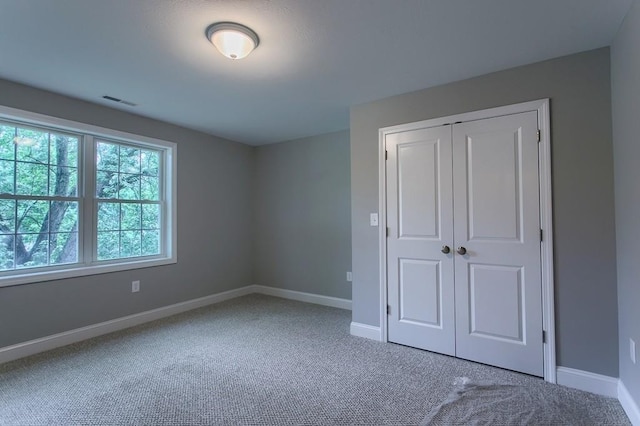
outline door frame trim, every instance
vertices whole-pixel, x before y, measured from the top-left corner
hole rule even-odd
[[[386,174],[385,141],[387,135],[395,133],[451,124],[478,120],[533,111],[538,112],[538,127],[540,131],[539,154],[539,170],[540,224],[544,236],[540,246],[541,252],[542,300],[543,329],[546,334],[546,341],[543,345],[543,358],[544,380],[556,384],[556,357],[553,246],[552,199],[550,126],[550,102],[548,98],[528,102],[447,116],[410,123],[380,128],[379,135],[378,169],[379,173],[379,244],[380,268],[379,273],[380,295],[380,337],[382,342],[388,342],[387,303],[387,254],[386,231],[387,226],[386,203]]]

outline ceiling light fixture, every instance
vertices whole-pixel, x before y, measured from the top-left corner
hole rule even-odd
[[[228,22],[220,22],[210,25],[206,30],[206,35],[208,40],[226,57],[232,59],[240,59],[245,57],[259,45],[259,39],[256,33],[248,27],[236,23]]]

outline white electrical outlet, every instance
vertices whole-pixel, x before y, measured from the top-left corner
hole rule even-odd
[[[630,338],[630,356],[632,363],[636,364],[636,347],[635,342],[634,340]]]
[[[377,226],[378,226],[378,213],[370,213],[370,226],[374,227]]]
[[[138,280],[134,281],[132,281],[132,285],[131,289],[132,293],[139,292],[140,290],[140,281]]]
[[[346,273],[346,281],[348,282],[352,282],[352,273],[353,272],[349,271],[347,272]]]

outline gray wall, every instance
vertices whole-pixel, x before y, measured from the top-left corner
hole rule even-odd
[[[265,146],[256,147],[255,169],[254,236],[255,283],[270,286],[342,298],[351,299],[351,284],[346,282],[346,271],[351,271],[350,167],[349,131],[343,131]]]
[[[614,143],[616,223],[618,281],[620,363],[620,378],[636,402],[640,407],[640,359],[635,365],[631,363],[629,353],[629,338],[633,339],[637,346],[637,356],[640,357],[640,265],[640,185],[640,54],[640,4],[635,1],[612,47],[611,55],[612,61],[613,137]]]
[[[355,322],[379,326],[379,257],[377,229],[369,226],[369,213],[378,211],[378,128],[393,125],[544,98],[551,98],[552,161],[553,180],[556,319],[558,365],[618,377],[618,363],[616,268],[614,225],[613,176],[609,48],[597,50],[516,68],[471,79],[356,106],[351,109],[351,147],[353,282],[353,318]]]
[[[178,146],[178,263],[173,265],[55,281],[0,288],[0,347],[147,310],[252,284],[251,265],[252,247],[251,220],[253,148],[160,122],[13,83],[0,80],[0,104],[7,106],[175,142]],[[132,294],[130,290],[133,278],[141,280],[141,293]]]

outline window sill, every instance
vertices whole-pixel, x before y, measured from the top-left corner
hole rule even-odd
[[[106,264],[86,266],[77,266],[61,269],[42,271],[31,271],[24,274],[0,277],[0,287],[5,287],[57,280],[109,273],[137,269],[161,266],[177,263],[177,258],[168,258],[137,260],[113,264]]]

